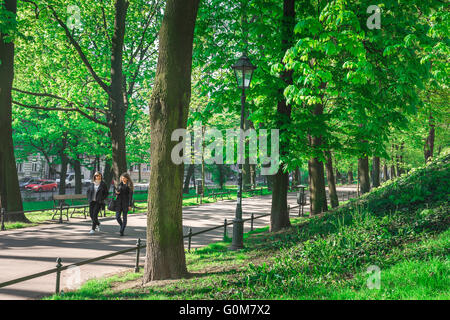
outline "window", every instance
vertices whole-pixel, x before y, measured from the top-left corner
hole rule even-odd
[[[32,163],[32,170],[30,171],[35,172],[39,171],[37,169],[37,163]]]
[[[17,172],[22,173],[23,171],[23,163],[18,163],[17,166]]]

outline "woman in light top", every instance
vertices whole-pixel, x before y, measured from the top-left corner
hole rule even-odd
[[[93,181],[89,187],[87,191],[87,196],[89,203],[89,212],[92,222],[92,227],[90,231],[90,234],[96,233],[95,232],[96,227],[99,232],[100,230],[100,223],[98,219],[98,215],[100,211],[105,205],[105,201],[108,196],[108,189],[106,183],[102,179],[102,174],[96,171],[93,177]]]

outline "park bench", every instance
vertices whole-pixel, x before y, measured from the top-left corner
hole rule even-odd
[[[244,190],[249,193],[253,196],[259,193],[261,196],[263,193],[263,189],[262,187],[258,188],[253,185],[246,185]]]
[[[51,220],[53,220],[55,216],[59,213],[61,218],[63,214],[63,210],[66,210],[65,216],[67,217],[67,222],[69,219],[69,209],[73,209],[70,218],[75,214],[77,209],[83,209],[83,215],[86,220],[86,209],[89,208],[89,204],[87,201],[87,196],[83,194],[69,194],[67,195],[53,195],[54,213]],[[81,204],[74,204],[74,200],[78,201],[83,203]]]
[[[230,199],[231,192],[229,191],[231,190],[226,190],[224,191],[212,192],[208,194],[208,198],[212,197],[212,198],[216,200],[218,198],[216,197],[221,197],[222,201],[225,195]]]

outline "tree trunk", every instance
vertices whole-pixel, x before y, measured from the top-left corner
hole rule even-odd
[[[402,142],[400,146],[399,155],[400,171],[399,175],[405,173],[406,167],[404,161],[403,155],[404,147],[404,142]]]
[[[119,178],[122,173],[127,172],[125,133],[125,117],[127,109],[126,98],[122,59],[123,61],[123,50],[126,22],[126,18],[129,2],[125,0],[116,0],[115,5],[115,13],[114,32],[111,47],[111,80],[109,96],[109,101],[112,113],[109,125],[111,135],[112,151],[113,169],[115,182],[118,183]]]
[[[348,178],[348,184],[353,184],[354,178],[353,176],[353,172],[352,168],[350,168],[347,174]]]
[[[250,165],[248,162],[249,159],[247,158],[246,157],[245,162],[242,166],[243,184],[243,191],[248,190],[251,183],[250,170]]]
[[[361,158],[358,159],[358,174],[360,185],[361,194],[364,194],[370,191],[369,167],[368,156]]]
[[[273,180],[275,175],[265,175],[266,182],[268,190],[268,191],[272,191]],[[261,166],[266,168],[270,168],[270,164],[266,165],[262,164]]]
[[[105,182],[108,187],[108,191],[111,186],[111,184],[113,180],[114,174],[112,168],[111,162],[106,160],[105,161],[105,166],[103,176]]]
[[[383,171],[384,181],[387,181],[389,177],[388,176],[388,167],[386,161],[385,159],[383,167]]]
[[[287,207],[287,188],[289,181],[289,176],[288,172],[283,173],[283,169],[280,165],[279,171],[273,176],[273,184],[274,186],[272,195],[271,212],[270,231],[273,232],[278,231],[291,225],[290,222],[289,213]]]
[[[327,211],[328,209],[326,197],[325,183],[324,166],[323,162],[320,161],[318,157],[312,157],[308,162],[309,167],[310,181],[310,209],[311,215],[318,214]],[[309,142],[311,147],[316,153],[320,152],[319,150],[323,143],[321,136],[313,136],[309,135]],[[316,104],[313,111],[313,117],[322,116],[324,107],[323,104]]]
[[[250,164],[250,183],[252,186],[256,186],[256,165],[254,164]]]
[[[393,163],[390,168],[390,176],[391,176],[390,178],[392,179],[396,177],[395,167]]]
[[[294,171],[293,175],[292,184],[294,186],[301,184],[300,179],[300,171],[298,166]]]
[[[75,194],[82,194],[82,185],[81,168],[81,164],[79,160],[77,159],[76,158],[73,162],[73,164],[75,175]]]
[[[376,156],[374,156],[373,159],[373,187],[379,187],[380,185],[380,158]]]
[[[328,210],[326,203],[326,196],[324,176],[324,167],[323,163],[316,158],[311,158],[308,162],[309,172],[310,190],[310,211],[311,215],[319,214]]]
[[[221,191],[224,187],[225,181],[225,177],[223,164],[217,164],[218,170],[219,182],[219,184]]]
[[[433,155],[435,136],[435,128],[434,119],[431,112],[430,111],[429,122],[429,127],[430,127],[428,135],[425,141],[424,149],[424,153],[425,163],[432,159]]]
[[[399,148],[398,144],[395,144],[395,150],[396,154],[395,155],[396,171],[396,175],[399,176],[400,176],[401,173],[400,168],[400,161],[399,152]]]
[[[339,205],[338,194],[337,196],[336,186],[333,169],[331,152],[328,150],[324,152],[326,163],[325,163],[327,174],[327,178],[329,193],[330,201],[332,208],[338,207]]]
[[[8,34],[4,34],[0,33],[0,138],[0,196],[3,208],[10,212],[22,212],[23,206],[19,187],[12,135],[12,98],[11,93],[14,76],[14,42],[8,39]],[[29,222],[23,213],[5,214],[5,221]],[[15,20],[17,5],[16,0],[6,0],[3,7],[12,14]],[[13,25],[13,21],[9,21],[9,25]]]
[[[282,161],[278,170],[273,179],[273,190],[271,208],[270,231],[275,232],[290,226],[290,222],[289,213],[287,209],[287,194],[289,183],[289,176],[288,172],[284,173],[283,170],[284,165]],[[295,0],[283,0],[283,16],[281,26],[281,48],[283,53],[293,45],[295,21]],[[287,104],[286,100],[283,94],[284,87],[278,90],[279,98],[277,106],[277,110],[280,117],[277,121],[278,123],[278,129],[290,124],[291,110],[291,106]],[[280,154],[281,158],[289,152],[288,139],[280,139]],[[292,76],[292,71],[283,71],[280,76],[286,85],[290,85],[293,83]],[[286,130],[280,130],[280,135],[287,134]]]
[[[171,158],[171,151],[177,142],[171,140],[172,132],[176,129],[186,128],[191,91],[191,77],[193,36],[199,0],[167,0],[162,24],[159,33],[159,55],[156,75],[150,103],[151,153],[151,169],[148,202],[147,225],[147,240],[146,259],[144,275],[144,283],[154,280],[184,277],[187,273],[183,238],[182,215],[182,189],[184,169],[183,163],[178,165],[174,164]]]
[[[184,183],[183,189],[183,193],[185,194],[189,194],[189,189],[190,181],[193,176],[194,170],[194,164],[190,164],[187,171]]]
[[[66,181],[69,159],[65,153],[66,148],[67,144],[67,135],[65,134],[62,141],[62,146],[59,152],[60,154],[61,164],[60,177],[59,194],[62,195],[66,194]]]

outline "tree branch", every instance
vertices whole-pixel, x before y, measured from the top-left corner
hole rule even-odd
[[[29,95],[40,97],[47,97],[63,101],[67,103],[67,105],[72,106],[73,106],[76,104],[64,98],[53,94],[45,93],[37,93],[24,90],[16,88],[12,88],[12,90],[17,92]],[[105,114],[105,111],[103,110],[87,106],[84,107],[95,112],[99,112],[100,113]]]
[[[70,31],[67,26],[59,17],[54,8],[50,5],[47,7],[52,11],[53,15],[59,24],[65,31],[67,37],[79,55],[82,61],[88,69],[89,73],[93,76],[96,81],[109,96],[110,94],[110,87],[104,83],[104,82],[97,74],[88,60],[82,49],[78,43],[73,37],[70,32]]]
[[[73,112],[77,112],[90,120],[95,122],[108,128],[109,128],[109,125],[105,122],[99,120],[83,111],[78,108],[72,108],[54,107],[50,107],[32,106],[23,104],[19,102],[13,100],[12,103],[17,104],[15,105],[21,106],[26,108],[42,110],[51,111],[56,111]]]

